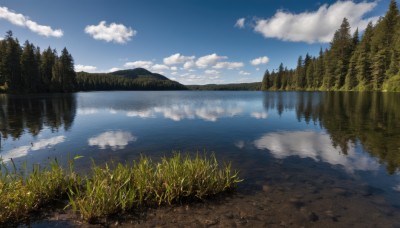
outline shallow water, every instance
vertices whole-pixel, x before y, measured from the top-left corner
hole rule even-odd
[[[229,221],[238,225],[259,226],[271,224],[282,225],[323,225],[328,223],[346,225],[356,224],[397,225],[400,208],[400,176],[398,170],[400,163],[400,93],[293,92],[179,92],[94,92],[70,94],[22,96],[1,95],[0,123],[1,137],[0,156],[8,163],[12,157],[17,164],[27,161],[29,166],[36,163],[45,164],[54,157],[63,162],[77,155],[85,156],[77,161],[77,168],[83,172],[87,170],[93,160],[99,164],[109,160],[126,161],[138,158],[143,153],[156,159],[176,151],[195,153],[199,151],[215,152],[220,161],[232,161],[234,168],[239,170],[244,181],[240,184],[237,194],[223,203],[213,203],[209,206],[200,204],[195,212],[183,209],[182,219],[191,222],[184,216],[198,213],[200,217],[192,216],[192,221],[207,225],[213,218],[206,218],[207,210],[220,211],[216,225],[229,225]],[[154,221],[164,214],[168,226],[169,209],[157,209]],[[254,211],[253,215],[249,215],[246,223],[239,221],[248,211]],[[223,217],[227,212],[234,215]]]

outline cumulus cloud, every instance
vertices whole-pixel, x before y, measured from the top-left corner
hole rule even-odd
[[[227,59],[227,57],[225,56],[219,56],[215,53],[209,55],[203,56],[197,59],[196,63],[195,63],[197,67],[201,68],[205,68],[209,66],[210,65],[214,65],[217,61],[225,59]]]
[[[257,66],[263,64],[267,64],[269,62],[269,58],[266,56],[261,56],[263,57],[256,58],[250,61],[250,62],[253,66]]]
[[[222,68],[229,69],[235,69],[240,68],[244,66],[244,63],[240,62],[220,62],[216,63],[213,67],[213,68],[218,69],[224,69]]]
[[[268,149],[274,157],[281,159],[291,156],[298,156],[302,158],[310,158],[316,161],[321,161],[329,163],[333,165],[342,165],[347,171],[351,172],[355,170],[375,170],[379,169],[379,164],[377,160],[372,158],[364,153],[357,153],[354,144],[348,142],[349,150],[347,151],[347,155],[343,154],[340,148],[333,146],[329,135],[325,133],[310,131],[295,131],[291,132],[279,132],[269,133],[254,141],[254,145],[259,149]]]
[[[169,65],[182,64],[186,62],[191,61],[195,59],[195,56],[184,56],[179,53],[177,53],[163,59],[164,64]]]
[[[183,68],[187,70],[193,68],[195,66],[195,62],[192,60],[190,61],[189,61],[185,63],[184,62]]]
[[[128,62],[124,64],[124,67],[133,68],[143,68],[150,69],[153,64],[153,62],[151,61],[135,61],[131,62]]]
[[[121,68],[115,67],[111,68],[107,71],[109,72],[113,72],[121,70]]]
[[[89,25],[85,27],[85,33],[91,35],[94,39],[99,40],[103,40],[107,42],[113,42],[121,44],[125,43],[131,40],[131,37],[135,36],[138,33],[130,27],[126,27],[125,25],[121,24],[112,23],[108,25],[107,26],[106,21],[102,21],[97,25]]]
[[[302,42],[313,43],[317,42],[326,43],[331,41],[334,33],[339,27],[344,17],[348,19],[353,30],[358,27],[360,30],[364,30],[369,20],[376,21],[376,17],[363,19],[364,15],[373,10],[377,6],[377,2],[367,2],[365,1],[357,3],[350,1],[338,1],[331,5],[323,4],[317,11],[294,14],[289,12],[279,11],[275,13],[275,15],[270,18],[257,20],[253,31],[260,33],[267,38],[275,38],[286,41]]]
[[[238,28],[244,28],[245,24],[245,18],[241,18],[237,20],[234,26]]]
[[[205,74],[211,75],[215,75],[221,73],[219,71],[215,70],[205,70]]]
[[[22,14],[15,13],[14,11],[10,10],[6,7],[0,7],[0,19],[4,19],[15,25],[28,28],[29,30],[42,36],[49,37],[56,37],[58,38],[63,36],[63,31],[60,29],[53,29],[49,26],[43,25],[38,24],[38,23],[31,20],[27,17]]]
[[[175,66],[174,66],[170,68],[170,70],[175,71],[177,71],[179,69]]]
[[[79,64],[74,66],[76,72],[82,72],[80,71],[88,72],[92,73],[97,71],[97,67],[96,66],[84,65]]]
[[[245,71],[239,71],[239,75],[246,75],[244,76],[250,75],[250,73]]]
[[[128,142],[134,142],[138,139],[129,132],[121,131],[107,131],[95,137],[89,138],[87,143],[91,146],[97,146],[101,149],[105,149],[109,146],[112,150],[123,149],[130,143]]]
[[[162,64],[156,64],[152,66],[151,65],[151,70],[156,71],[160,71],[167,70],[171,69],[167,66]]]

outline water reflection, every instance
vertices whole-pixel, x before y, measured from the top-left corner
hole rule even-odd
[[[51,96],[45,95],[16,96],[10,95],[0,95],[0,102],[1,106],[0,111],[0,132],[3,139],[10,137],[15,140],[20,138],[26,131],[35,137],[41,132],[43,128],[49,128],[53,131],[56,131],[62,127],[66,130],[70,129],[74,120],[76,112],[76,100],[74,94],[60,94]]]
[[[268,116],[269,115],[265,112],[254,112],[250,113],[250,116],[256,119],[266,119]]]
[[[126,109],[110,109],[109,112],[111,114],[122,114],[128,117],[135,117],[144,119],[151,118],[155,118],[159,115],[166,119],[172,120],[177,122],[182,120],[189,119],[200,119],[206,121],[214,122],[221,118],[229,117],[233,117],[238,115],[244,112],[244,104],[232,104],[228,105],[224,104],[220,99],[216,101],[202,102],[195,102],[191,104],[180,104],[166,105],[151,107],[144,109],[137,110],[133,109],[132,110]],[[103,110],[91,108],[84,109],[78,109],[78,113],[84,115],[94,114],[98,113]],[[267,114],[263,112],[255,112],[250,114],[252,117],[258,119],[263,119],[267,118]]]
[[[317,123],[325,129],[332,142],[332,148],[340,148],[332,153],[338,153],[349,154],[353,153],[352,146],[356,142],[360,142],[365,151],[378,158],[380,163],[385,163],[388,172],[393,174],[399,169],[400,165],[400,97],[398,93],[373,93],[333,92],[329,93],[290,92],[286,93],[264,93],[263,103],[266,111],[276,110],[279,115],[283,115],[283,110],[295,110],[298,121],[312,122]],[[315,143],[315,139],[309,138],[311,144]],[[278,136],[282,139],[281,134],[271,136]],[[290,140],[296,140],[293,136]],[[320,136],[318,140],[324,140]]]
[[[128,142],[134,142],[138,139],[129,132],[123,131],[107,131],[95,137],[89,138],[87,143],[91,146],[98,146],[100,150],[101,149],[105,149],[109,146],[112,150],[123,149],[130,143]]]
[[[281,159],[291,156],[298,156],[302,158],[310,158],[316,161],[322,161],[334,165],[342,165],[347,171],[352,172],[355,170],[361,170],[365,171],[370,170],[376,170],[380,167],[377,161],[366,154],[356,152],[354,144],[348,141],[348,150],[346,155],[341,153],[341,149],[332,145],[332,142],[328,134],[319,132],[307,131],[293,131],[291,132],[287,132],[269,133],[254,141],[254,145],[259,149],[268,149],[274,157]]]
[[[35,151],[53,147],[56,145],[61,143],[65,141],[65,136],[55,136],[57,137],[53,137],[46,139],[41,139],[35,142],[32,142],[30,145],[20,146],[14,149],[8,151],[4,153],[0,154],[1,159],[4,161],[8,161],[12,158],[16,158],[23,157],[29,154],[30,151]]]

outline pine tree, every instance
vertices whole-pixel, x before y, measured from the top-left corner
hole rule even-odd
[[[385,74],[386,68],[385,61],[386,55],[385,50],[380,50],[373,58],[372,70],[373,82],[373,89],[378,91],[379,89],[380,91],[383,82],[385,78]]]
[[[22,87],[23,91],[27,93],[37,92],[37,88],[39,85],[40,81],[38,80],[39,78],[39,68],[38,64],[36,60],[35,51],[35,47],[27,41],[26,40],[21,56],[21,69]]]
[[[270,87],[270,80],[269,82],[270,78],[269,79],[270,75],[270,74],[268,70],[266,70],[263,77],[262,83],[261,90],[264,91],[268,90]]]
[[[51,87],[52,80],[52,76],[53,72],[52,71],[55,64],[57,54],[55,50],[54,51],[49,47],[42,53],[40,67],[41,79],[43,87],[42,91],[47,92],[51,91],[52,85]]]

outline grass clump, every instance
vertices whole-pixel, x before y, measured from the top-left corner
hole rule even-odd
[[[160,162],[153,162],[150,158],[142,156],[139,161],[125,164],[117,163],[112,163],[100,166],[93,163],[92,172],[85,177],[78,175],[74,170],[74,162],[79,156],[69,161],[69,170],[64,170],[56,160],[46,167],[35,166],[28,172],[25,164],[21,170],[17,171],[13,161],[11,170],[0,159],[0,226],[19,223],[28,220],[32,212],[39,212],[43,206],[54,206],[56,202],[60,202],[71,207],[74,212],[79,212],[83,219],[90,222],[100,218],[119,213],[123,213],[144,206],[155,206],[165,204],[170,204],[184,200],[200,199],[233,189],[239,181],[238,171],[233,171],[230,164],[219,165],[215,156],[198,155],[192,158],[188,155],[183,155],[176,153],[170,158],[163,157]]]
[[[13,167],[10,171],[2,161],[0,167],[0,224],[11,223],[15,223],[28,218],[29,217],[29,213],[37,210],[42,206],[66,194],[71,182],[70,176],[67,176],[65,172],[57,162],[57,161],[52,162],[49,167],[45,168],[36,165],[28,175],[25,168],[18,172],[12,160]]]
[[[142,156],[140,160],[131,164],[124,165],[120,164],[115,165],[111,164],[112,168],[107,164],[104,169],[94,165],[92,169],[94,174],[91,177],[84,180],[83,187],[76,187],[70,191],[70,204],[75,212],[79,212],[84,220],[91,221],[100,217],[128,211],[141,206],[169,204],[182,200],[201,199],[222,192],[233,189],[240,180],[236,171],[232,171],[230,164],[226,164],[222,167],[220,167],[214,154],[208,157],[198,155],[192,159],[187,155],[183,156],[176,152],[173,157],[169,158],[164,157],[160,162],[153,162],[150,158]]]

